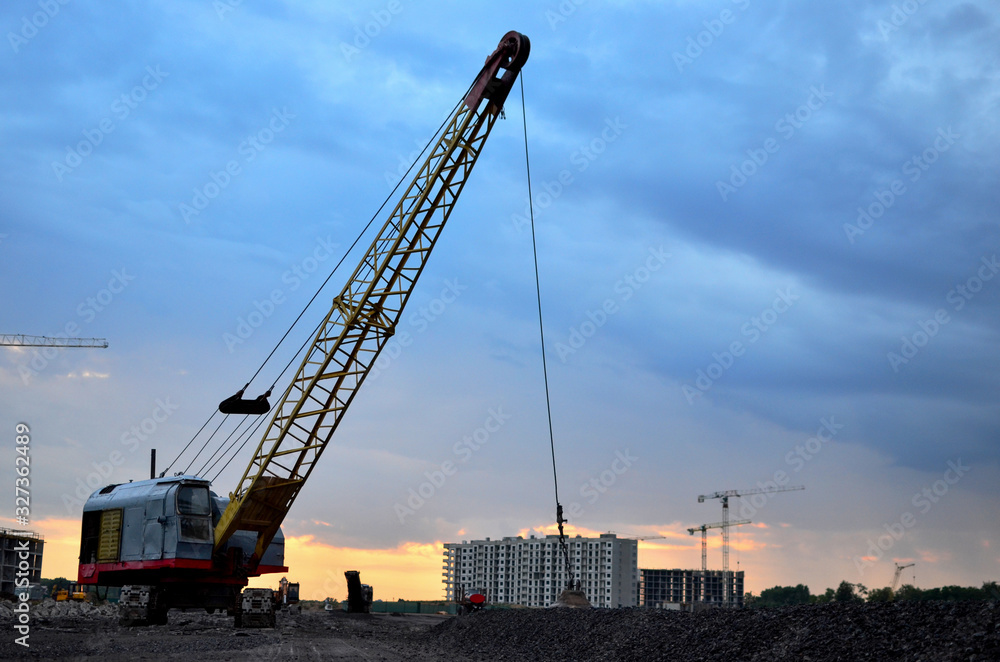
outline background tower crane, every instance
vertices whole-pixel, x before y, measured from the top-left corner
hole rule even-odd
[[[743,519],[726,523],[720,522],[709,524],[703,524],[697,527],[687,529],[692,536],[696,531],[701,531],[701,556],[702,560],[701,567],[703,574],[707,569],[707,537],[706,533],[708,529],[717,528],[723,528],[751,523],[750,519]]]
[[[893,597],[899,581],[900,579],[902,570],[911,567],[915,565],[915,563],[901,564],[897,562],[895,564],[895,570],[891,586],[891,592],[893,595]]]
[[[729,498],[755,494],[770,493],[804,490],[804,486],[776,486],[772,487],[756,488],[742,490],[731,490],[716,492],[711,494],[698,496],[698,502],[702,503],[707,499],[722,499],[722,520],[721,524],[723,540],[723,557],[724,601],[727,606],[729,605],[729,582],[728,578],[729,564]]]
[[[0,346],[60,347],[108,348],[108,343],[106,339],[96,338],[64,338],[26,335],[18,334],[0,334]]]

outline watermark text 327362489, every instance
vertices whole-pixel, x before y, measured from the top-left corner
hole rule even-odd
[[[27,525],[30,517],[30,494],[29,490],[30,458],[29,452],[31,439],[29,426],[24,423],[17,423],[15,427],[15,491],[15,520],[22,525]],[[14,552],[20,557],[15,573],[15,586],[21,590],[17,592],[17,603],[13,610],[16,616],[14,624],[15,631],[22,636],[15,638],[15,643],[28,648],[30,612],[28,587],[30,574],[30,569],[27,559],[27,551],[15,545]]]
[[[27,525],[30,520],[30,493],[29,489],[30,457],[29,453],[30,445],[30,430],[26,423],[18,423],[15,428],[16,435],[15,440],[16,444],[15,471],[17,475],[15,482],[15,518],[19,525]]]

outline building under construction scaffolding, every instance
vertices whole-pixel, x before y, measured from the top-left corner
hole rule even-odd
[[[742,607],[744,594],[744,573],[731,571],[664,569],[640,569],[639,594],[639,605],[646,607],[690,611],[699,606],[722,607],[720,606]],[[727,605],[726,594],[726,583],[727,579],[729,584],[728,591],[729,599]]]
[[[44,541],[41,535],[30,531],[5,529],[0,529],[0,595],[11,597],[26,589],[23,582],[25,578],[32,584],[36,584],[40,581]],[[18,586],[17,579],[22,579],[22,586]]]

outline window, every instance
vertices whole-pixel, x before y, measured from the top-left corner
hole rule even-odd
[[[177,508],[182,517],[180,517],[180,539],[186,541],[207,542],[213,539],[212,527],[209,516],[211,512],[210,498],[207,486],[182,485],[177,492]]]
[[[200,517],[196,518],[180,517],[180,536],[182,540],[193,541],[208,541],[213,539],[212,532],[208,519]]]
[[[182,514],[191,515],[206,516],[211,513],[208,488],[205,486],[196,486],[184,485],[179,488],[177,497],[178,511]]]

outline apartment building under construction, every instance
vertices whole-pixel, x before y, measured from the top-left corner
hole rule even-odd
[[[0,529],[0,595],[11,597],[26,589],[23,580],[27,579],[29,584],[36,584],[40,581],[44,541],[41,535],[30,531],[5,529]],[[19,587],[18,579],[22,580]]]
[[[556,600],[569,581],[557,535],[543,537],[511,537],[445,544],[443,571],[446,599],[451,600],[474,593],[483,593],[490,602],[522,605],[532,607],[548,607]],[[601,534],[599,538],[585,538],[578,536],[567,539],[574,577],[594,607],[628,607],[637,605],[638,589],[637,540],[619,538],[614,534]]]
[[[690,611],[700,606],[721,607],[742,607],[744,592],[744,571],[734,571],[663,569],[640,569],[639,604],[646,607]]]

